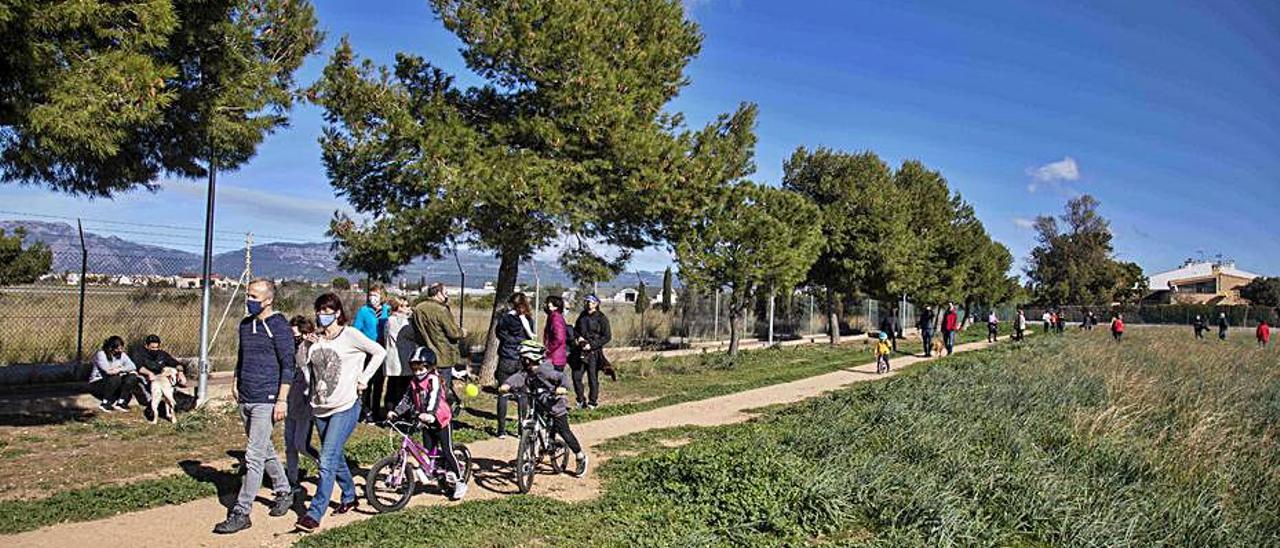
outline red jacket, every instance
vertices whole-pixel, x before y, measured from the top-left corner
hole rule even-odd
[[[1263,343],[1268,343],[1271,335],[1270,328],[1265,322],[1260,324],[1257,328],[1256,332],[1256,336],[1259,341]]]
[[[958,315],[956,311],[952,310],[949,310],[944,313],[943,322],[943,331],[958,331]]]
[[[1112,331],[1116,333],[1122,333],[1125,331],[1125,327],[1124,323],[1122,319],[1117,318],[1112,320]]]

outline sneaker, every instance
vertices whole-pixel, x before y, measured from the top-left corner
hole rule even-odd
[[[105,413],[111,413],[115,411],[114,407],[106,402],[101,402],[99,406],[99,410]]]
[[[575,475],[580,478],[585,476],[588,470],[588,459],[584,452],[575,456],[576,466]]]
[[[309,516],[304,516],[295,521],[295,529],[304,532],[309,533],[315,530],[319,527],[319,523],[314,519]]]
[[[220,534],[232,534],[247,529],[251,527],[251,522],[248,515],[237,511],[232,511],[224,521],[214,526],[213,533]]]
[[[344,503],[340,503],[333,513],[337,515],[344,514],[351,511],[356,510],[359,506],[359,499],[355,498],[350,502]]]
[[[585,402],[579,401],[577,404],[577,408],[580,409],[585,409],[587,408],[587,404]]]
[[[507,439],[508,435],[506,432],[501,432],[496,436],[498,440],[503,440]]]
[[[468,484],[464,482],[457,482],[455,485],[454,490],[450,499],[456,501],[463,499],[468,491]]]
[[[125,401],[120,401],[115,403],[114,407],[118,410],[122,411],[126,411],[126,412],[130,410],[130,405]]]
[[[276,495],[269,513],[270,517],[280,517],[286,515],[292,507],[294,498],[292,492],[287,493],[281,493]]]
[[[585,407],[590,410],[594,410],[598,408],[600,406],[596,403],[590,403]]]

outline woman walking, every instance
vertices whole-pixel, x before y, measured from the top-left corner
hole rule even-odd
[[[319,334],[308,353],[314,422],[322,442],[317,489],[307,512],[295,524],[298,529],[308,531],[316,529],[328,509],[335,481],[341,486],[341,499],[335,513],[342,514],[358,507],[356,487],[342,451],[360,418],[361,408],[359,396],[366,388],[368,382],[380,368],[386,356],[385,349],[356,329],[347,329],[347,319],[341,299],[333,293],[326,293],[316,299],[314,306]]]
[[[370,287],[366,297],[366,304],[360,307],[351,326],[358,330],[369,339],[380,345],[385,344],[385,334],[391,309],[385,301],[385,292],[382,286],[376,285]],[[368,389],[361,394],[361,399],[366,421],[382,420],[385,411],[382,407],[382,401],[384,378],[380,369],[375,369],[374,376],[368,383]]]
[[[547,357],[553,367],[560,371],[564,370],[568,362],[568,327],[563,316],[564,304],[563,298],[559,296],[549,296],[545,305],[545,310],[547,317],[544,328],[543,340],[547,353]]]
[[[527,296],[519,291],[511,295],[508,300],[508,311],[502,315],[496,328],[499,345],[499,364],[494,376],[498,386],[502,385],[508,377],[520,371],[521,365],[519,351],[521,342],[533,339],[532,324],[532,311]],[[506,426],[509,400],[517,397],[518,415],[523,416],[525,403],[514,394],[498,394],[496,407],[498,436],[501,440],[507,436]]]
[[[312,444],[312,425],[313,415],[310,398],[310,368],[306,366],[310,348],[317,338],[315,324],[312,318],[299,315],[290,320],[296,348],[294,375],[288,396],[287,411],[284,427],[284,440],[286,456],[285,472],[293,491],[293,499],[295,506],[304,500],[299,467],[300,455],[304,453],[314,461],[319,462],[319,453]]]
[[[385,347],[387,354],[382,371],[386,381],[383,410],[391,410],[399,403],[408,389],[413,373],[408,363],[419,344],[411,319],[411,309],[405,299],[393,296],[389,300],[390,311],[385,332]]]

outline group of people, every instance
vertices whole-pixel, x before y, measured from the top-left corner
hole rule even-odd
[[[925,356],[930,357],[936,352],[940,352],[945,349],[947,355],[953,354],[954,350],[956,334],[962,327],[957,308],[954,303],[948,303],[940,318],[935,314],[932,306],[926,306],[921,312],[917,322],[917,327],[921,333]],[[935,328],[941,333],[942,337],[940,341],[934,341]]]
[[[289,319],[274,309],[275,287],[272,281],[258,278],[247,285],[246,316],[239,326],[239,349],[231,393],[238,404],[248,440],[245,453],[244,478],[237,501],[213,532],[231,534],[250,527],[250,508],[265,478],[269,478],[274,497],[269,514],[277,518],[302,505],[299,466],[303,454],[318,462],[317,489],[294,526],[301,531],[315,530],[328,511],[336,482],[340,492],[334,514],[348,513],[359,506],[358,494],[343,451],[358,422],[398,418],[418,421],[426,449],[438,448],[454,501],[463,498],[469,488],[453,452],[452,437],[455,375],[469,375],[465,354],[459,349],[467,333],[455,322],[443,284],[428,286],[425,299],[414,307],[374,286],[366,295],[366,302],[350,317],[340,296],[324,293],[314,303],[314,317],[299,316]],[[567,390],[570,366],[579,407],[595,408],[599,394],[598,373],[609,368],[602,350],[611,339],[610,326],[594,295],[587,297],[587,307],[571,328],[564,319],[564,301],[558,297],[548,298],[542,344],[535,339],[528,297],[517,292],[496,327],[499,339],[499,365],[495,380],[501,389],[498,401],[499,436],[506,434],[507,401],[522,387],[538,383],[555,388],[549,411],[555,432],[576,457],[578,476],[587,473],[587,458],[568,425]],[[284,422],[285,457],[283,467],[272,442],[274,424]],[[312,446],[312,431],[319,435],[320,448]],[[517,396],[517,406],[523,411],[526,399]]]
[[[171,422],[176,422],[177,403],[175,396],[175,388],[185,386],[187,381],[181,364],[168,353],[161,348],[161,338],[153,334],[146,337],[142,349],[130,357],[122,337],[113,335],[104,340],[99,351],[95,353],[89,380],[91,392],[100,400],[99,410],[103,412],[129,411],[132,399],[149,408],[149,422],[156,423],[162,416]]]

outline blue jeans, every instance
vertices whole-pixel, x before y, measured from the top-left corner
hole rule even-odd
[[[947,354],[948,355],[952,354],[953,352],[955,341],[956,331],[944,331],[944,342]]]
[[[349,503],[354,501],[357,495],[355,485],[344,455],[344,447],[355,428],[361,413],[361,404],[357,401],[350,409],[325,417],[314,417],[314,424],[322,442],[319,467],[319,479],[316,491],[310,503],[307,516],[319,522],[327,511],[336,478],[342,492],[342,503]]]

